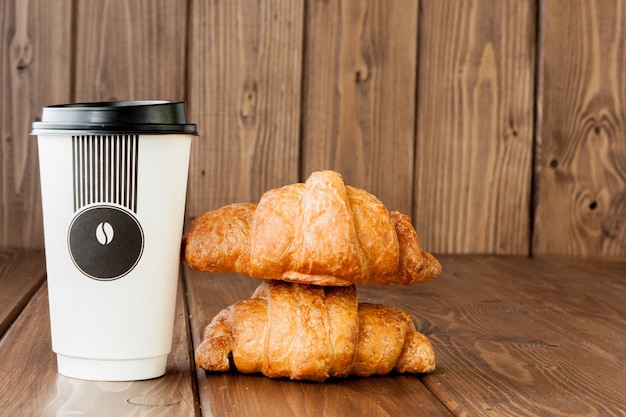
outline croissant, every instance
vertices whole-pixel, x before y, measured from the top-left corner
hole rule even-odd
[[[271,378],[288,378],[296,380],[323,381],[330,377],[385,375],[393,371],[404,373],[423,373],[435,370],[434,352],[427,337],[416,331],[410,314],[403,310],[378,304],[358,303],[355,286],[324,287],[265,280],[257,289],[250,299],[237,302],[218,313],[204,331],[203,340],[195,352],[196,364],[207,371],[228,371],[234,366],[241,373],[261,373]]]
[[[191,268],[208,272],[239,272],[256,278],[275,279],[298,283],[331,286],[344,286],[369,283],[380,285],[393,283],[407,285],[433,279],[441,273],[441,266],[435,257],[420,247],[419,239],[409,217],[398,212],[388,212],[385,206],[373,195],[361,189],[345,185],[340,174],[333,171],[320,171],[312,174],[304,184],[298,183],[267,191],[257,204],[233,204],[204,214],[194,220],[185,239],[184,259]]]

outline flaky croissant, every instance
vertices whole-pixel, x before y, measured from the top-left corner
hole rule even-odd
[[[391,212],[373,195],[361,189],[344,185],[341,175],[333,171],[320,171],[312,174],[304,184],[298,183],[271,190],[265,193],[258,204],[234,204],[206,213],[194,220],[185,239],[184,259],[191,268],[209,272],[240,272],[256,278],[275,279],[299,283],[332,286],[371,283],[381,285],[392,283],[408,285],[433,279],[441,273],[441,267],[437,259],[420,247],[418,236],[408,216],[397,212]]]
[[[237,302],[221,311],[205,329],[202,342],[195,352],[196,364],[207,371],[229,371],[232,364],[239,371],[245,373],[261,373],[271,378],[322,381],[330,377],[385,375],[393,371],[404,373],[423,373],[435,370],[434,352],[427,337],[416,331],[410,313],[396,308],[377,304],[358,303],[355,286],[337,287],[323,287],[275,281],[263,281],[250,299]]]

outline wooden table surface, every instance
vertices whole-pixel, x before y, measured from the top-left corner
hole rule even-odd
[[[412,312],[417,327],[431,339],[437,356],[437,371],[427,375],[395,375],[383,377],[334,380],[323,383],[272,380],[262,376],[232,373],[207,374],[193,365],[193,351],[204,327],[218,311],[239,299],[248,298],[260,281],[243,276],[208,274],[181,269],[173,348],[165,377],[137,382],[90,382],[63,377],[56,373],[56,360],[51,348],[44,255],[40,252],[0,249],[0,415],[5,416],[322,416],[626,416],[626,261],[584,261],[571,259],[473,256],[441,256],[444,273],[432,282],[411,286],[359,287],[360,300],[397,306]]]

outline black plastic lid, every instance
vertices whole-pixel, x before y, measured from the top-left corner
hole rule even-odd
[[[121,134],[125,133],[142,134],[197,134],[197,125],[187,123],[185,102],[157,101],[112,101],[109,102],[75,103],[50,106],[43,108],[41,121],[33,123],[31,135],[44,134]]]

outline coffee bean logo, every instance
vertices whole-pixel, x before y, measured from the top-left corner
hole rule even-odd
[[[106,281],[118,279],[129,273],[138,263],[143,253],[144,241],[143,231],[137,220],[130,212],[118,207],[101,205],[90,207],[80,212],[74,217],[68,232],[68,247],[72,260],[78,269],[88,277],[98,280]]]
[[[114,234],[114,230],[110,223],[105,221],[98,224],[96,228],[96,238],[101,245],[108,245],[113,240]]]

